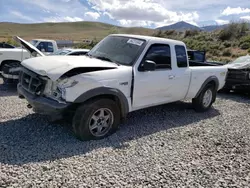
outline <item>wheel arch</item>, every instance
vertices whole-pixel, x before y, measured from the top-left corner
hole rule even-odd
[[[217,92],[219,85],[219,81],[217,77],[215,76],[210,76],[210,77],[206,79],[199,90],[194,98],[197,98],[203,90],[208,84],[210,84],[214,85],[215,89],[216,93]],[[214,98],[213,100],[215,100]]]
[[[3,65],[7,64],[8,63],[15,62],[20,64],[22,63],[18,60],[10,59],[6,59],[8,60],[3,60],[0,64],[0,71],[2,69]]]
[[[77,105],[80,104],[84,103],[89,102],[92,100],[94,100],[100,98],[108,98],[114,100],[118,104],[121,111],[121,117],[124,119],[129,111],[129,105],[126,97],[120,90],[112,88],[106,87],[100,87],[88,91],[79,96],[73,103]]]

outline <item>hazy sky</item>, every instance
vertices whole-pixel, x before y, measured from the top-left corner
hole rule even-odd
[[[212,24],[224,24],[230,21],[243,20],[250,21],[250,0],[170,0],[110,0],[0,0],[0,22],[18,22],[23,23],[46,22],[90,21],[99,21],[124,26],[140,26],[154,28],[159,26],[168,25],[180,21],[185,21],[200,26]]]

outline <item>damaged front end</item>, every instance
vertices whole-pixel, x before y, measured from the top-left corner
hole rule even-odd
[[[36,73],[22,66],[19,76],[19,82],[17,87],[19,96],[20,98],[24,98],[29,102],[28,107],[33,109],[34,112],[41,114],[49,115],[56,119],[61,119],[65,113],[65,112],[70,110],[73,105],[73,103],[66,100],[67,89],[68,90],[78,84],[78,80],[72,78],[75,76],[84,73],[103,70],[110,69],[114,69],[114,67],[104,68],[106,67],[97,67],[75,68],[68,71],[61,75],[58,79],[54,80],[47,76],[46,73],[41,70],[39,71],[41,74]]]
[[[29,108],[33,108],[33,111],[40,114],[50,115],[51,116],[55,119],[61,119],[63,114],[68,108],[71,104],[65,101],[64,101],[62,97],[63,95],[59,88],[56,85],[56,84],[47,77],[46,76],[42,76],[29,70],[25,68],[22,68],[19,75],[19,82],[17,87],[18,91],[19,97],[22,98],[24,97],[28,102],[28,106]]]
[[[234,68],[230,68],[229,67],[228,72],[226,79],[226,82],[224,88],[224,89],[231,90],[235,90],[247,92],[250,92],[250,68],[245,68],[239,69],[241,68],[236,69]]]

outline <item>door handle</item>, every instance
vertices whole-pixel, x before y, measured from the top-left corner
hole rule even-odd
[[[169,75],[169,79],[172,79],[176,77],[173,75]]]

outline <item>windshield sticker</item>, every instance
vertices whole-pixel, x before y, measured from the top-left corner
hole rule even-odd
[[[143,41],[134,39],[130,39],[126,42],[128,43],[140,46],[144,43]]]

